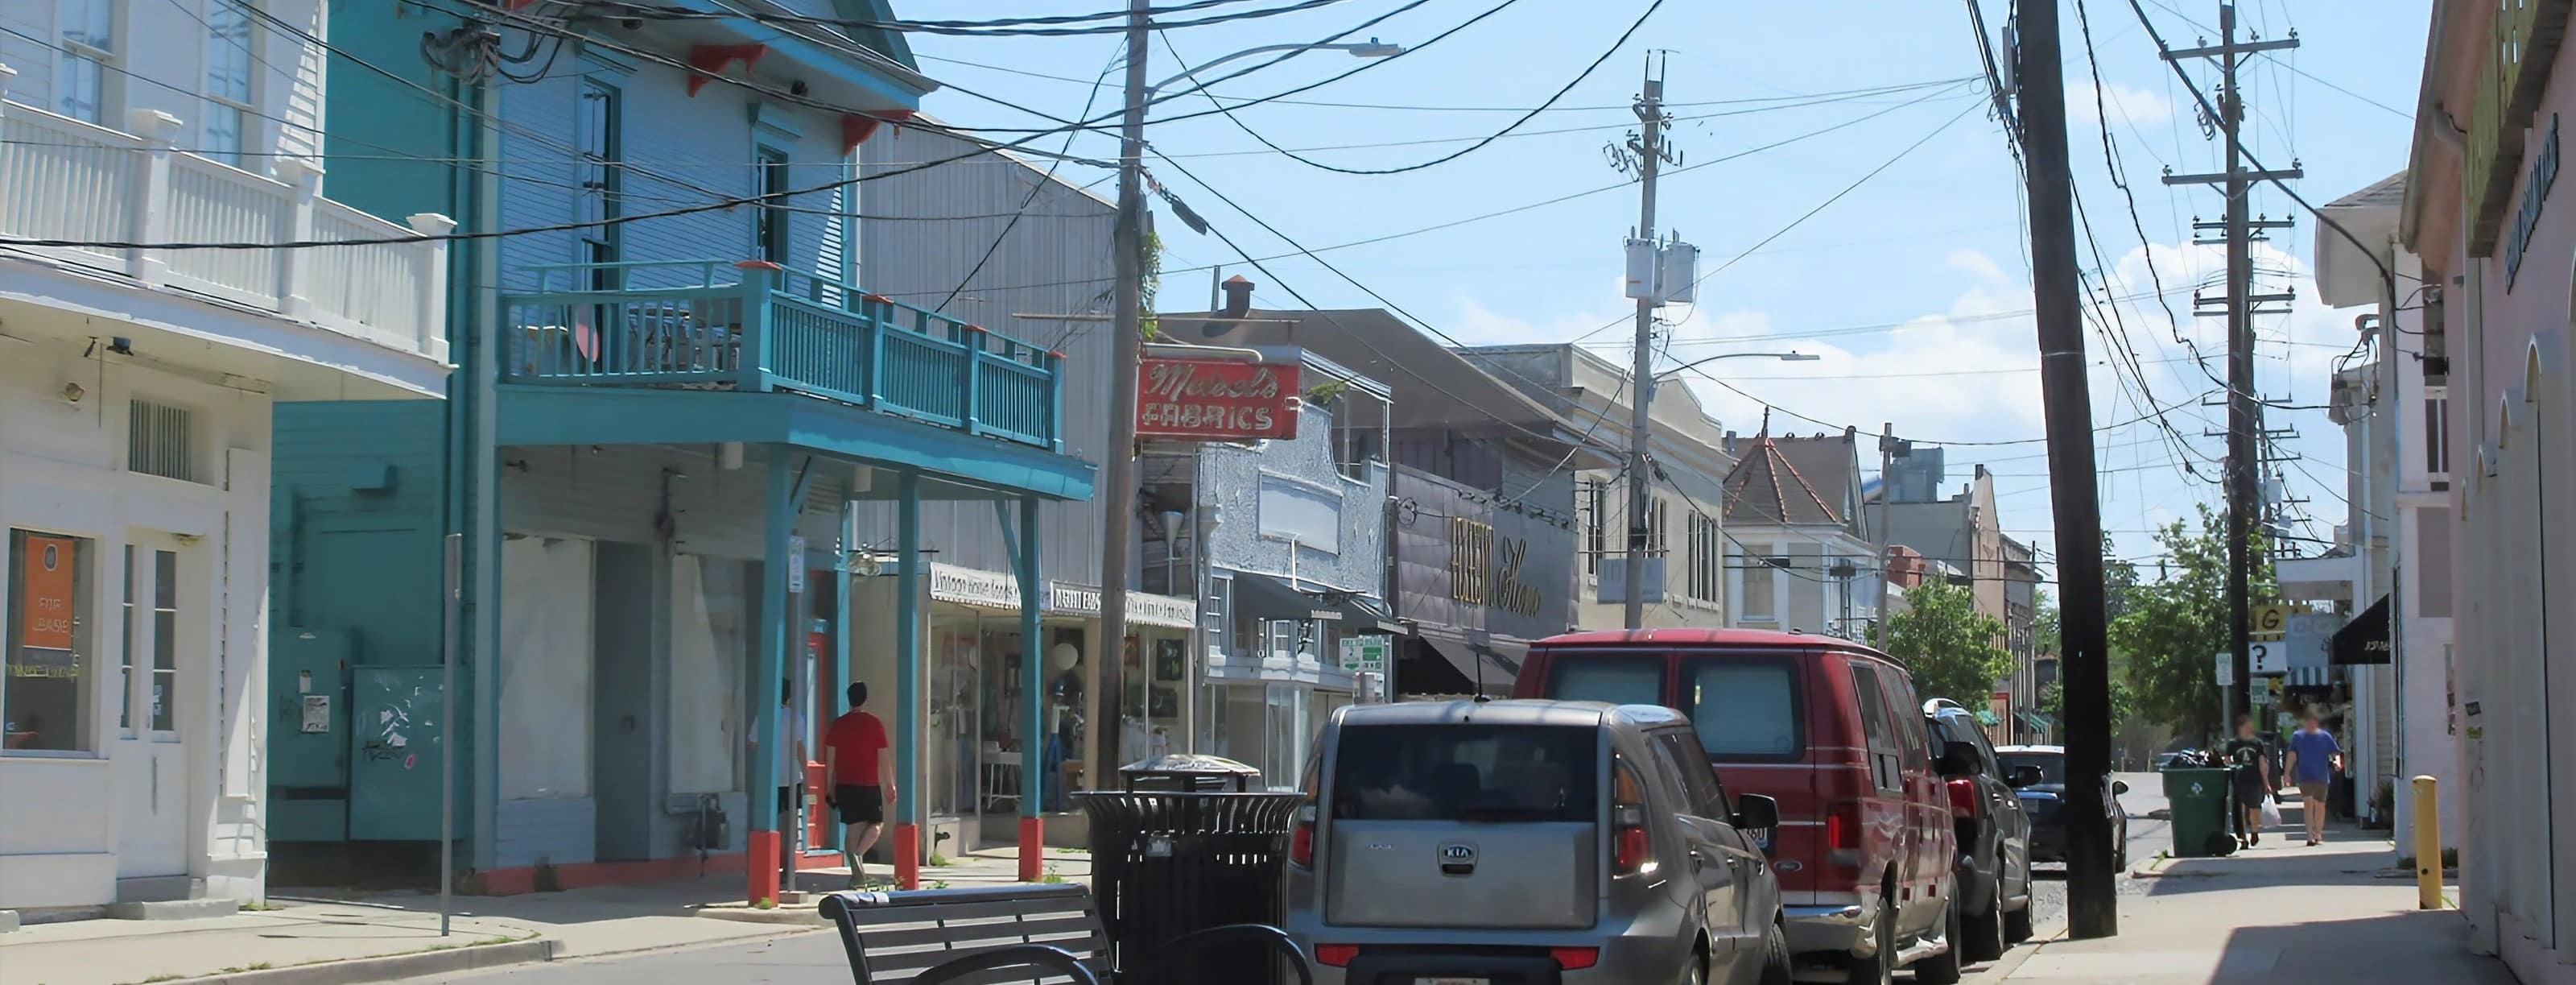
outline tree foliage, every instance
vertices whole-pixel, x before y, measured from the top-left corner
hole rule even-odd
[[[1945,697],[1972,708],[1983,708],[1997,678],[2011,670],[2011,655],[1996,642],[2005,636],[2002,624],[1990,615],[1976,611],[1970,590],[1935,578],[1905,591],[1907,609],[1886,619],[1887,628],[1880,643],[1882,650],[1909,663],[1917,690],[1924,698]]]
[[[2203,505],[2199,508],[2196,531],[2179,520],[2160,529],[2153,537],[2166,554],[2154,580],[2137,579],[2120,591],[2120,611],[2109,627],[2112,648],[2127,657],[2126,681],[2137,712],[2184,735],[2207,737],[2218,734],[2223,708],[2213,672],[2216,655],[2229,647],[2226,534],[2224,516]],[[2257,542],[2249,548],[2258,560],[2250,585],[2254,599],[2270,598],[2272,577]]]

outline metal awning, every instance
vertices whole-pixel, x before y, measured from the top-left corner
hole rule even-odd
[[[1511,693],[1527,649],[1527,645],[1496,641],[1480,644],[1457,638],[1423,633],[1418,637],[1451,664],[1468,681],[1475,682],[1480,693],[1499,696]]]
[[[2367,665],[2392,663],[2390,603],[2389,596],[2383,595],[2366,610],[2334,634],[2329,645],[2329,660],[2332,665]]]
[[[1388,620],[1381,602],[1362,595],[1261,573],[1227,569],[1234,583],[1238,610],[1247,612],[1257,619],[1317,619],[1342,622],[1345,630],[1364,632],[1396,630],[1380,625]]]

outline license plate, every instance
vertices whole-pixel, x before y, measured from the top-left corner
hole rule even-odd
[[[1755,833],[1753,839],[1758,849],[1766,854],[1770,852],[1773,842],[1773,832],[1766,829]]]
[[[1490,979],[1482,977],[1424,977],[1415,979],[1415,985],[1490,985]]]

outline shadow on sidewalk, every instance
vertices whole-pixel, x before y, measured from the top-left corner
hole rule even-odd
[[[2498,960],[2473,956],[2467,946],[2468,927],[2456,911],[2412,911],[2373,917],[2242,927],[2229,932],[2212,984],[2297,981],[2358,983],[2442,983],[2446,985],[2514,985],[2516,979]]]
[[[2265,831],[2262,844],[2225,857],[2180,859],[2173,862],[2147,891],[2152,896],[2213,892],[2257,886],[2402,886],[2403,882],[2379,878],[2377,874],[2393,865],[2394,854],[2389,842],[2377,833],[2344,829],[2329,829],[2325,845],[2305,846],[2303,834],[2296,831]]]

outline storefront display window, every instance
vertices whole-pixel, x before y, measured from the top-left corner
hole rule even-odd
[[[9,531],[5,657],[0,666],[0,750],[9,753],[80,753],[92,751],[95,677],[95,626],[91,609],[95,554],[91,539],[24,530]]]

